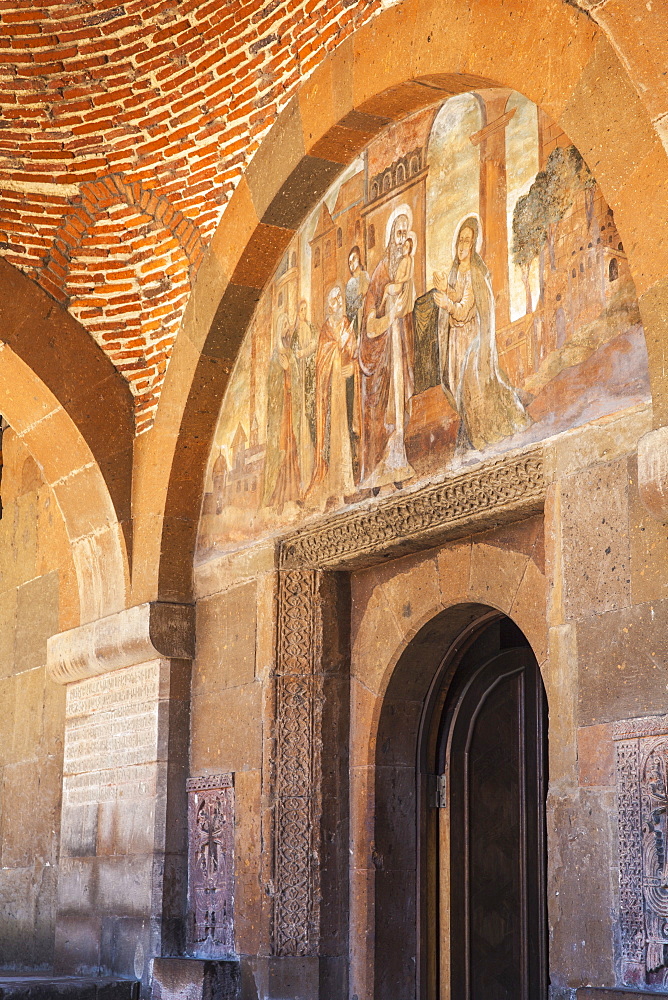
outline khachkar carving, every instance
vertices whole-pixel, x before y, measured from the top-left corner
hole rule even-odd
[[[634,986],[668,987],[668,716],[632,720],[616,724],[614,733],[617,749],[618,816],[620,880],[620,910],[623,983]]]
[[[280,552],[281,565],[285,568],[300,567],[338,567],[379,560],[389,552],[400,554],[402,549],[411,550],[422,545],[428,545],[531,515],[542,510],[545,494],[542,450],[502,459],[423,488],[411,494],[374,503],[372,507],[359,509],[334,516],[322,524],[301,530],[283,541]]]
[[[234,954],[234,932],[233,919],[234,897],[234,798],[233,777],[229,774],[188,779],[189,893],[188,951],[199,958],[223,958]]]
[[[276,676],[276,768],[273,947],[276,955],[304,956],[318,953],[319,895],[317,863],[320,791],[320,729],[322,678],[319,672],[322,640],[317,592],[319,573],[307,570],[280,573]]]

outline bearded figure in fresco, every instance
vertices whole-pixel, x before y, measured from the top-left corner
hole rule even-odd
[[[281,511],[288,502],[298,502],[303,494],[297,441],[302,438],[302,416],[301,383],[299,365],[292,349],[292,331],[287,317],[283,312],[278,318],[276,328],[276,346],[269,365],[268,382],[268,418],[267,451],[265,465],[265,480],[264,503]]]
[[[307,496],[307,503],[315,505],[340,503],[354,492],[353,460],[350,425],[346,398],[347,382],[353,376],[356,348],[354,332],[345,314],[342,288],[337,284],[330,289],[326,302],[327,315],[320,332],[315,363],[315,401],[316,423],[315,464],[312,481]]]
[[[296,436],[298,454],[303,492],[308,488],[312,477],[314,460],[315,415],[315,356],[317,345],[317,332],[308,319],[307,304],[306,300],[300,300],[291,341],[291,348],[295,363],[293,386],[300,408],[298,432]]]
[[[496,342],[495,305],[490,273],[478,251],[480,240],[480,224],[476,216],[469,216],[462,221],[456,232],[452,266],[448,277],[440,273],[434,273],[434,299],[439,308],[438,333],[442,381],[448,399],[460,417],[459,447],[472,447],[479,450],[527,427],[530,421],[518,396],[499,367]]]
[[[346,315],[354,330],[358,336],[364,302],[370,281],[367,271],[362,267],[360,247],[355,245],[351,249],[348,256],[348,265],[351,276],[346,285]]]
[[[415,299],[413,276],[413,257],[416,236],[409,234],[409,216],[408,209],[399,212],[392,222],[385,252],[375,269],[365,299],[359,343],[359,364],[361,372],[361,437],[360,486],[378,491],[384,485],[394,483],[397,487],[415,475],[406,455],[405,438],[414,387],[414,336],[412,311]]]

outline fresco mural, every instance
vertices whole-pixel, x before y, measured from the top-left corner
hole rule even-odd
[[[198,546],[200,560],[225,547],[374,496],[391,494],[440,474],[547,437],[649,399],[645,343],[626,254],[612,214],[583,159],[564,133],[527,99],[506,89],[461,95],[394,125],[377,138],[341,175],[295,237],[259,303],[241,349],[222,408],[209,466]]]

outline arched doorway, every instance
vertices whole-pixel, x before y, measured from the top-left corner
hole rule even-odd
[[[546,997],[547,973],[545,875],[545,823],[547,707],[538,663],[524,635],[508,617],[491,614],[468,630],[443,661],[432,689],[425,718],[426,764],[432,763],[434,777],[426,811],[426,919],[435,924],[424,937],[431,940],[432,995],[442,1000],[533,1000]]]

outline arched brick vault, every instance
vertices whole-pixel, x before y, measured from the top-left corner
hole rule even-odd
[[[158,411],[154,443],[165,462],[164,479],[156,483],[157,459],[140,455],[136,488],[136,530],[146,566],[160,567],[157,580],[150,574],[135,577],[135,600],[145,600],[156,592],[165,600],[190,599],[192,562],[207,457],[228,376],[254,307],[291,237],[340,170],[383,128],[415,110],[472,88],[507,86],[526,94],[558,123],[582,152],[613,210],[628,253],[646,332],[656,426],[668,421],[668,396],[664,376],[668,329],[668,162],[661,139],[618,54],[591,18],[558,0],[518,0],[489,4],[404,0],[341,44],[305,83],[273,126],[238,185],[202,263],[177,342]]]
[[[168,196],[120,174],[109,174],[98,180],[84,183],[69,212],[55,232],[49,252],[44,258],[37,279],[42,288],[70,309],[74,306],[69,284],[74,260],[86,237],[114,206],[122,205],[133,210],[136,220],[147,224],[125,234],[118,225],[118,233],[105,236],[111,252],[107,258],[87,267],[86,284],[98,284],[102,293],[89,309],[79,310],[88,330],[99,343],[118,371],[127,378],[134,397],[137,434],[150,425],[181,316],[180,299],[185,298],[204,253],[203,237],[194,222],[173,206]],[[156,252],[155,234],[161,228],[181,253],[182,261],[173,265],[171,275],[164,255]],[[138,238],[137,266],[129,283],[126,265],[124,279],[119,280],[118,261],[113,258],[113,249],[125,252],[136,244]],[[142,330],[142,304],[148,304],[151,322]],[[174,295],[174,284],[181,286],[181,296]]]
[[[132,401],[127,385],[85,330],[28,279],[4,262],[0,262],[0,411],[32,454],[61,511],[71,545],[78,583],[81,622],[91,621],[124,608],[126,599],[131,528],[130,516],[133,422]]]
[[[147,216],[155,223],[166,228],[182,247],[189,261],[191,273],[195,272],[204,252],[204,245],[199,231],[193,222],[177,209],[173,208],[169,199],[152,189],[126,178],[122,175],[109,174],[99,180],[82,185],[80,195],[72,211],[56,230],[51,248],[43,261],[39,283],[57,300],[67,304],[66,283],[71,257],[86,233],[104,211],[117,202],[121,202]]]

